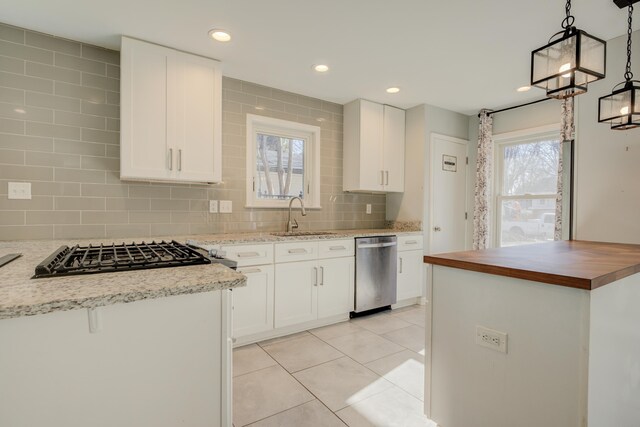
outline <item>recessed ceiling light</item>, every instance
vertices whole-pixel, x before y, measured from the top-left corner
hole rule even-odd
[[[231,40],[231,35],[227,31],[220,29],[213,29],[209,31],[209,36],[215,40],[222,42],[227,42]]]
[[[386,92],[392,94],[398,93],[401,90],[397,87],[390,87],[386,89]]]
[[[317,64],[319,65],[314,65],[314,70],[321,73],[327,72],[329,69],[330,68],[326,65],[322,64]]]
[[[521,92],[526,92],[530,90],[531,88],[531,86],[522,86],[516,89],[518,90],[516,91]]]

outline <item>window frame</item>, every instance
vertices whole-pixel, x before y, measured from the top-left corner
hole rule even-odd
[[[260,199],[256,197],[254,187],[257,180],[257,164],[256,160],[257,146],[257,134],[260,133],[305,140],[304,173],[304,185],[306,189],[303,199],[306,209],[321,209],[320,200],[320,157],[321,135],[320,127],[307,124],[252,114],[247,114],[246,121],[246,191],[245,208],[268,208],[279,209],[288,208],[290,199],[274,200]]]
[[[502,208],[502,203],[507,200],[525,200],[548,199],[556,200],[557,196],[557,191],[552,194],[544,194],[502,195],[504,172],[504,156],[502,155],[504,147],[511,145],[517,145],[538,140],[545,137],[552,137],[558,140],[559,144],[563,144],[560,138],[560,123],[553,124],[498,134],[493,135],[493,154],[494,166],[493,189],[494,199],[491,207],[493,210],[493,225],[494,229],[493,238],[493,243],[494,247],[501,247]]]

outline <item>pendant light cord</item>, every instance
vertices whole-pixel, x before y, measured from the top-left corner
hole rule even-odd
[[[628,10],[628,29],[627,52],[627,56],[626,71],[624,76],[627,82],[631,81],[633,78],[633,74],[631,70],[631,56],[632,50],[631,52],[632,40],[632,23],[633,5],[629,3]]]
[[[575,19],[571,14],[571,0],[567,0],[565,6],[566,17],[563,19],[562,23],[562,27],[565,31],[569,31],[573,25],[575,21]]]

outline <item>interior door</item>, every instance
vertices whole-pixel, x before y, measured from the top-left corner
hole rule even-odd
[[[432,148],[431,169],[432,183],[431,190],[431,236],[430,253],[434,254],[466,250],[467,213],[466,206],[467,191],[466,187],[467,169],[466,164],[468,141],[434,134],[431,139]]]

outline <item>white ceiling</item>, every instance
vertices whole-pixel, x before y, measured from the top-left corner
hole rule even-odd
[[[530,51],[543,45],[559,29],[564,12],[564,0],[326,0],[319,1],[299,0],[83,0],[0,0],[1,22],[119,50],[119,36],[123,34],[215,58],[224,62],[224,75],[340,103],[363,98],[407,108],[424,102],[470,115],[483,107],[496,108],[540,98],[544,93],[536,88],[524,94],[514,91],[529,81]],[[605,40],[625,34],[626,12],[617,8],[611,0],[575,0],[572,10],[578,27]],[[228,29],[234,39],[224,45],[209,39],[206,32],[215,27]],[[322,76],[310,68],[316,63],[327,63],[332,69]],[[384,92],[388,86],[399,86],[402,92],[391,96]]]

